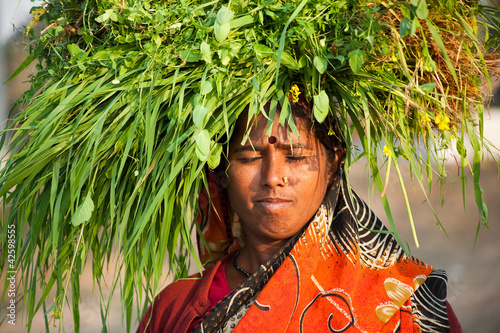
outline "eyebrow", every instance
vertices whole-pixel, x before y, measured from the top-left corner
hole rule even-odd
[[[303,149],[308,150],[312,150],[312,148],[310,145],[303,143],[283,144],[285,143],[277,143],[274,145],[278,148],[276,149],[284,150]],[[259,151],[263,150],[263,146],[259,145],[256,145],[246,144],[244,145],[239,147],[235,149],[234,153],[246,152],[251,151]]]

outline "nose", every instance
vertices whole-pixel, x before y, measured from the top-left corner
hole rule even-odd
[[[287,166],[284,160],[279,156],[280,154],[274,151],[275,152],[268,152],[267,156],[263,157],[261,170],[262,180],[262,185],[268,187],[273,188],[285,186],[288,181],[288,175],[286,174]]]

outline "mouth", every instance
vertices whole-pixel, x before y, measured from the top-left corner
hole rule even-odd
[[[288,199],[280,198],[263,198],[265,199],[260,199],[256,201],[257,204],[262,207],[270,210],[284,208],[292,204],[292,201]]]

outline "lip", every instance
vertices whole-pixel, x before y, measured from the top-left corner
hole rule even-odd
[[[268,197],[270,198],[265,198],[257,200],[256,201],[257,204],[262,207],[266,209],[271,209],[269,210],[284,208],[292,204],[292,200],[282,198]]]

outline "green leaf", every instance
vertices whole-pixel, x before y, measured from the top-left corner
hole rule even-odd
[[[195,125],[195,126],[199,127],[202,125],[203,121],[210,109],[202,106],[203,105],[196,105],[193,111],[193,122]]]
[[[435,85],[434,83],[430,82],[431,83],[427,83],[420,86],[420,89],[424,91],[425,92],[430,92],[434,90],[436,86]]]
[[[320,94],[313,97],[314,106],[313,108],[313,112],[316,119],[319,123],[322,123],[325,119],[328,114],[329,108],[329,100],[328,96],[324,90],[323,90],[319,93]]]
[[[90,220],[92,213],[94,209],[94,203],[89,194],[87,196],[84,200],[76,210],[72,217],[71,222],[72,226],[78,226]]]
[[[214,25],[214,32],[216,39],[220,42],[224,41],[228,36],[231,29],[231,25],[230,22],[234,14],[234,13],[225,6],[222,6],[218,12],[216,21]]]
[[[265,45],[261,44],[256,44],[254,47],[255,53],[256,51],[257,56],[262,57],[274,56],[274,51],[269,47]]]
[[[458,83],[458,78],[454,66],[449,58],[446,48],[438,30],[429,20],[426,20],[426,22],[434,40],[438,46],[444,59],[446,64],[454,79],[455,83],[459,84]]]
[[[423,44],[422,49],[423,69],[426,71],[433,72],[437,70],[436,65],[436,64],[432,58],[431,57],[429,53],[428,47],[426,43],[424,41]]]
[[[227,48],[222,48],[218,50],[218,54],[220,59],[223,66],[227,66],[230,62],[232,58],[232,55],[229,49]]]
[[[220,10],[218,11],[217,16],[217,21],[220,25],[224,25],[228,23],[232,18],[234,14],[233,11],[232,11],[225,6],[222,6]]]
[[[317,56],[315,56],[313,62],[314,65],[320,74],[324,74],[327,68],[328,62],[327,64],[327,59]]]
[[[281,54],[281,57],[279,61],[280,62],[287,67],[293,70],[298,70],[300,67],[298,62],[287,52],[283,51]],[[253,47],[258,57],[266,57],[273,56],[278,61],[276,53],[269,47],[265,45],[261,44],[257,44]]]
[[[298,62],[299,68],[302,68],[306,66],[308,62],[306,57],[304,56],[300,57],[300,58]]]
[[[295,59],[288,53],[284,51],[281,55],[281,63],[285,66],[293,70],[297,70],[299,69],[299,65]]]
[[[212,60],[211,51],[210,45],[203,41],[200,46],[200,50],[202,59],[207,63],[211,63]]]
[[[215,22],[214,27],[214,32],[216,39],[220,42],[224,41],[227,37],[229,35],[230,29],[230,25],[229,23],[223,24],[222,25],[218,22]]]
[[[158,35],[154,35],[153,38],[153,40],[157,46],[160,46],[162,42],[161,37]]]
[[[210,150],[210,136],[208,131],[206,130],[202,130],[194,135],[194,137],[196,144],[196,151],[195,151],[198,158],[202,161],[207,161]]]
[[[250,24],[251,24],[255,21],[254,20],[252,15],[245,15],[247,16],[239,17],[236,19],[230,21],[231,27],[231,29],[236,29],[243,26]]]
[[[95,20],[96,22],[103,23],[107,21],[108,21],[111,17],[112,21],[117,21],[117,16],[113,9],[107,9],[102,15],[98,16]]]
[[[97,22],[102,23],[108,20],[110,15],[106,13],[103,14],[99,16],[94,20]]]
[[[212,84],[210,81],[203,81],[201,84],[200,93],[201,95],[205,95],[209,94],[212,90],[213,89]]]
[[[67,48],[70,53],[71,57],[76,57],[81,54],[84,53],[79,47],[77,44],[69,44],[68,43]]]
[[[361,49],[357,49],[355,50],[350,52],[349,55],[349,64],[351,68],[354,73],[358,73],[364,63],[364,53]]]
[[[428,14],[428,10],[426,0],[419,0],[418,5],[416,10],[416,14],[419,19],[423,20],[427,18]]]
[[[407,17],[404,17],[403,20],[400,25],[400,37],[402,38],[409,34],[409,31],[411,31],[411,27],[412,25],[410,21]]]
[[[7,80],[7,81],[4,82],[7,83],[10,81],[25,69],[33,62],[35,58],[34,58],[33,54],[29,54],[26,58],[21,64]]]
[[[211,169],[215,169],[218,165],[219,167],[221,157],[222,149],[222,145],[218,144],[217,144],[215,148],[213,149],[208,158],[207,163]]]
[[[412,22],[411,29],[409,35],[411,37],[413,37],[419,27],[421,27],[419,20],[417,17],[415,17]]]
[[[459,138],[456,143],[456,148],[458,153],[464,158],[468,157],[467,156],[467,151],[463,142],[462,138]]]
[[[181,60],[182,59],[187,62],[197,62],[201,59],[201,55],[200,51],[196,50],[185,50],[180,53]]]

